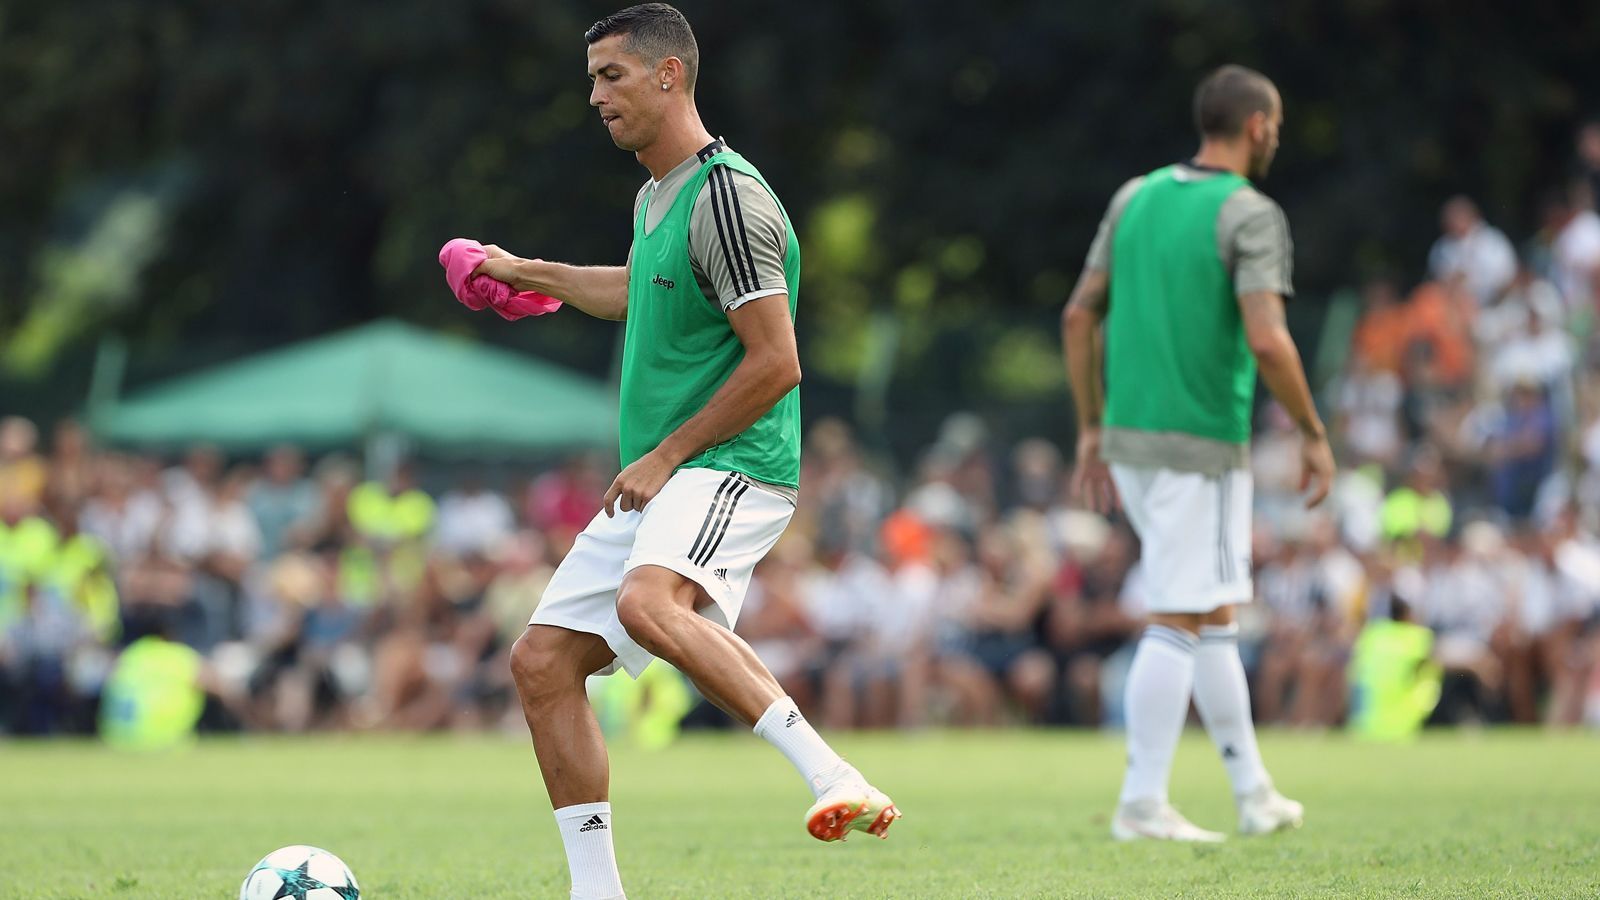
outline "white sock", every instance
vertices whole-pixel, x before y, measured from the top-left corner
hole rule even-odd
[[[1166,803],[1171,763],[1187,717],[1194,674],[1196,637],[1185,631],[1161,625],[1150,625],[1145,631],[1139,643],[1127,678],[1125,703],[1127,728],[1128,765],[1120,797],[1122,803],[1148,799]]]
[[[769,742],[781,752],[804,778],[815,796],[820,798],[827,787],[842,777],[857,774],[827,744],[801,715],[794,701],[789,696],[783,696],[773,702],[754,725],[754,733]]]
[[[1236,625],[1223,626],[1202,626],[1195,656],[1194,687],[1194,702],[1206,727],[1220,754],[1236,795],[1248,794],[1271,782],[1261,760],[1252,719],[1246,676],[1238,653]]]
[[[571,878],[571,900],[616,900],[624,896],[613,848],[611,807],[607,801],[563,807],[554,811],[567,856]]]

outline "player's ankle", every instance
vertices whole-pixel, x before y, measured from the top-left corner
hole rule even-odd
[[[839,785],[854,783],[866,783],[864,779],[858,770],[841,759],[836,766],[819,774],[815,780],[814,789],[818,796],[824,796]]]

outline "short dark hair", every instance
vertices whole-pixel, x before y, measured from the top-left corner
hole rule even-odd
[[[625,9],[599,20],[585,32],[585,42],[593,44],[605,38],[618,35],[628,36],[623,48],[654,64],[668,57],[677,57],[683,62],[687,89],[693,90],[698,73],[698,46],[689,23],[680,11],[666,3],[645,3]]]
[[[1202,137],[1234,137],[1241,133],[1248,118],[1256,112],[1271,113],[1275,104],[1276,89],[1270,79],[1258,72],[1240,65],[1224,65],[1208,75],[1196,89],[1193,105],[1196,126]]]

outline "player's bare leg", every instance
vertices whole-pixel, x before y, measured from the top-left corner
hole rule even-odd
[[[606,800],[610,767],[602,735],[584,689],[587,676],[611,663],[614,655],[601,636],[544,625],[530,626],[511,648],[511,667],[547,790],[555,807]]]
[[[599,726],[585,693],[586,676],[610,664],[615,656],[600,636],[546,625],[532,625],[514,644],[509,661],[544,781],[560,828],[572,878],[573,898],[619,898],[623,896],[611,836],[611,812],[608,800],[609,761]]]
[[[1261,759],[1252,718],[1248,686],[1237,648],[1237,629],[1233,605],[1226,605],[1199,617],[1193,692],[1194,702],[1222,760],[1231,781],[1239,814],[1239,831],[1245,834],[1261,834],[1301,826],[1304,812],[1302,805],[1283,796],[1275,789]]]
[[[628,573],[618,594],[618,617],[631,638],[651,654],[665,660],[683,672],[709,700],[777,747],[806,779],[818,801],[807,814],[807,828],[813,836],[826,841],[843,839],[850,831],[865,831],[883,838],[900,813],[888,797],[871,786],[821,740],[746,642],[729,630],[695,612],[712,601],[697,583],[671,570],[657,566],[639,566]]]
[[[671,663],[691,679],[706,698],[747,726],[753,726],[765,710],[783,694],[782,688],[743,639],[694,611],[710,601],[699,584],[671,570],[656,566],[641,566],[628,573],[619,591],[617,616],[632,638],[651,654]]]

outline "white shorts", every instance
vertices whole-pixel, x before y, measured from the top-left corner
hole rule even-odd
[[[611,518],[602,509],[579,536],[553,576],[528,624],[555,626],[601,636],[616,655],[616,662],[596,674],[611,674],[621,667],[636,679],[653,659],[623,628],[617,614],[617,595],[625,574],[638,566],[652,565],[670,569],[699,584],[713,601],[699,613],[731,630],[735,626],[755,566],[775,544],[796,510],[785,498],[759,486],[742,474],[692,467],[677,471],[641,512],[618,512]]]
[[[1110,467],[1123,507],[1141,542],[1141,556],[1147,612],[1156,613],[1208,613],[1222,606],[1249,602],[1254,594],[1250,570],[1252,481],[1248,470],[1231,470],[1218,477],[1166,469],[1114,464]]]

